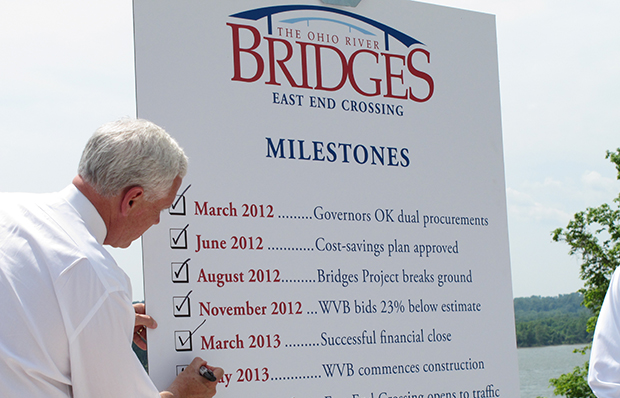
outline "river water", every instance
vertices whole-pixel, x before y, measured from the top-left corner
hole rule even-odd
[[[555,378],[564,373],[569,373],[577,366],[581,366],[589,358],[589,354],[583,355],[576,353],[572,353],[574,349],[583,347],[583,345],[565,345],[561,346],[554,346],[527,348],[518,348],[518,355],[521,398],[535,398],[539,396],[549,398],[555,397],[553,394],[553,388],[549,386],[549,379]]]

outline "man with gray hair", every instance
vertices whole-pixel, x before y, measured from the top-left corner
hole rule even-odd
[[[159,393],[140,364],[131,347],[132,339],[143,347],[144,327],[156,328],[155,320],[144,314],[144,305],[132,306],[131,286],[128,278],[102,245],[126,248],[153,225],[159,222],[160,213],[172,204],[187,170],[187,158],[177,143],[161,128],[145,120],[125,119],[101,126],[86,144],[74,182],[57,194],[0,194],[0,397],[89,397],[213,397],[218,382],[210,382],[198,374],[201,366],[209,367],[218,379],[223,375],[222,369],[210,367],[200,358],[196,358],[175,380],[167,391]]]

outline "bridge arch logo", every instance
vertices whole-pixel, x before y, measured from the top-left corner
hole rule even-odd
[[[263,82],[268,85],[279,86],[286,85],[293,88],[331,92],[336,92],[348,87],[363,97],[381,97],[418,102],[425,102],[431,99],[434,93],[434,81],[430,73],[431,53],[421,41],[394,28],[372,19],[344,10],[322,6],[304,5],[285,5],[259,8],[232,14],[227,25],[231,28],[233,68],[232,81],[247,83]]]

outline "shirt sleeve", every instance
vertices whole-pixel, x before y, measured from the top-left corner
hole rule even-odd
[[[73,393],[75,398],[91,398],[104,397],[159,398],[159,394],[134,352],[131,346],[135,316],[132,305],[128,312],[126,299],[121,292],[113,292],[102,301],[101,305],[92,318],[76,336],[74,341],[70,342]],[[126,327],[128,319],[131,325],[130,329]]]
[[[591,388],[597,397],[602,398],[620,397],[620,275],[620,269],[614,272],[610,285],[603,303],[594,334],[590,363],[588,381]]]
[[[130,298],[130,294],[123,281],[124,274],[117,278],[111,277],[104,278],[94,270],[89,261],[82,258],[66,269],[56,283],[58,299],[63,316],[69,345],[70,375],[74,398],[124,397],[139,398],[159,398],[159,393],[133,351],[131,346],[135,321],[135,314]],[[108,270],[111,275],[115,275],[114,270]]]

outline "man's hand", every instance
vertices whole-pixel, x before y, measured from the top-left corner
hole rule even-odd
[[[208,366],[207,362],[196,356],[192,362],[184,371],[179,374],[167,390],[160,393],[161,398],[212,398],[216,393],[216,387],[219,380],[223,377],[224,371],[220,368]],[[199,370],[201,366],[206,366],[213,372],[218,380],[211,382],[199,374]]]
[[[134,330],[133,341],[140,349],[145,350],[147,349],[146,334],[146,328],[155,329],[157,325],[156,321],[150,316],[145,314],[145,303],[137,303],[133,305],[135,312],[135,325]]]

